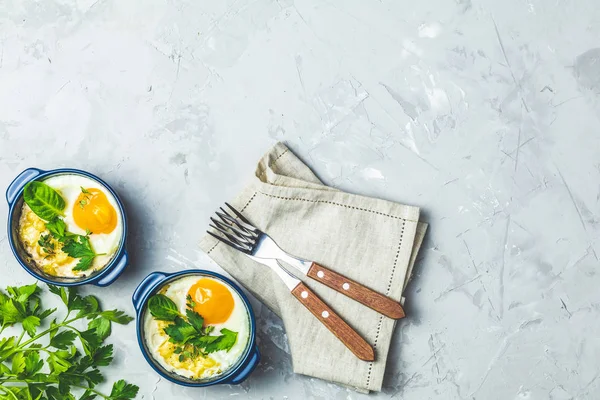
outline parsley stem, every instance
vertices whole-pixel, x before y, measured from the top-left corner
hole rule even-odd
[[[9,393],[12,397],[13,399],[18,400],[18,399],[14,393],[10,390],[5,387],[4,385],[0,385],[0,390],[1,388],[4,393]]]
[[[42,381],[29,379],[0,379],[1,383],[17,383],[40,384],[51,384],[55,382]],[[70,386],[89,391],[105,399],[110,399],[110,397],[100,392],[93,388],[74,384],[70,385]],[[12,393],[11,391],[6,389],[6,386],[0,384],[0,388],[1,388],[6,392]],[[19,400],[16,397],[14,398]]]
[[[68,310],[66,315],[65,316],[63,320],[63,323],[66,321],[69,316],[70,316],[71,312],[72,311]]]
[[[19,345],[24,335],[25,331],[22,331],[18,339],[17,340],[17,346]]]
[[[29,344],[35,341],[41,337],[68,324],[77,320],[83,318],[83,316],[79,316],[63,322],[52,327],[36,335],[30,339],[21,344],[20,343],[20,339],[15,349],[10,352],[0,359],[1,362],[7,359],[20,349],[22,349]],[[22,338],[24,331],[21,335],[21,339]]]
[[[37,351],[41,351],[45,352],[49,354],[52,352],[46,348],[34,347],[33,348],[29,347],[30,348],[20,348],[16,349],[12,352],[12,356],[13,355],[20,352]]]
[[[102,393],[92,388],[78,385],[73,385],[71,386],[79,388],[81,389],[88,390],[93,393],[105,399],[110,399],[110,396],[105,395]]]

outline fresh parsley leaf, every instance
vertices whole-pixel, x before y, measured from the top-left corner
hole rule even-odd
[[[73,239],[68,241],[63,247],[62,250],[70,256],[74,258],[89,257],[93,257],[97,254],[93,250],[90,242],[88,237],[80,235],[76,235]]]
[[[98,347],[101,345],[102,340],[97,334],[95,329],[88,329],[88,330],[81,332],[80,335],[81,342],[84,350],[87,355],[93,355]]]
[[[49,400],[74,400],[74,397],[71,395],[70,397],[60,393],[59,389],[53,386],[50,386],[45,389],[45,393],[48,399]]]
[[[49,221],[59,216],[63,216],[63,211],[66,205],[65,201],[62,197],[56,190],[42,182],[36,181],[31,181],[24,186],[23,193],[23,198],[25,202],[35,214],[45,221]]]
[[[204,348],[208,345],[218,340],[220,340],[220,336],[213,336],[205,335],[203,336],[198,336],[193,338],[189,340],[189,343],[195,346],[200,348]]]
[[[66,355],[64,351],[57,351],[55,352],[49,352],[47,361],[49,366],[51,374],[59,374],[63,372],[67,371],[72,364],[68,360],[68,352]]]
[[[87,306],[87,302],[83,297],[79,295],[76,287],[70,287],[66,289],[68,294],[67,301],[67,307],[69,311],[78,310],[85,310]]]
[[[26,364],[26,360],[25,356],[23,352],[20,352],[15,354],[12,358],[12,371],[11,369],[12,374],[17,375],[18,375],[24,372]]]
[[[137,394],[139,389],[137,386],[127,383],[123,380],[119,380],[113,384],[112,390],[110,396],[109,395],[110,400],[126,400],[135,398]]]
[[[11,374],[11,370],[6,364],[2,363],[0,363],[0,377]]]
[[[98,337],[104,339],[110,335],[111,331],[111,321],[103,317],[99,317],[94,319],[88,323],[88,329],[94,329]]]
[[[148,309],[154,318],[158,320],[169,321],[173,321],[179,316],[179,312],[176,305],[170,298],[165,295],[161,294],[156,294],[149,299],[148,305]]]
[[[213,343],[207,344],[204,350],[207,353],[211,353],[216,351],[225,350],[227,351],[232,348],[236,341],[238,333],[224,328],[220,332],[220,336],[218,336],[219,339],[214,341]]]
[[[35,335],[37,326],[40,326],[40,318],[36,316],[32,315],[30,315],[23,319],[22,324],[24,330],[28,333],[31,338]]]
[[[65,305],[69,308],[69,296],[66,289],[64,287],[60,287],[50,284],[48,284],[48,289],[49,287],[50,292],[60,297]]]
[[[44,362],[40,358],[39,352],[35,351],[29,351],[25,359],[25,367],[24,371],[26,376],[30,377],[41,370],[43,368]]]
[[[93,368],[85,372],[84,377],[84,378],[88,383],[90,386],[94,386],[104,381],[104,378],[98,369]]]
[[[7,358],[7,354],[11,354],[10,353],[14,348],[17,338],[14,336],[10,337],[7,337],[0,339],[0,361],[2,361]]]
[[[84,299],[86,302],[88,306],[86,310],[91,313],[101,310],[100,304],[98,299],[94,296],[93,295],[89,295],[84,297]]]
[[[54,308],[51,308],[53,309],[47,309],[41,312],[39,315],[40,320],[43,320],[52,314],[58,309]]]
[[[90,390],[86,390],[84,393],[78,400],[94,400],[96,397],[96,395],[92,392]]]
[[[87,270],[92,266],[94,258],[94,256],[84,256],[86,257],[81,257],[75,267],[73,267],[73,271],[83,271]]]
[[[186,308],[186,314],[188,321],[194,328],[198,333],[202,333],[203,328],[204,320],[202,316],[196,312],[188,308],[187,310]]]
[[[0,315],[3,319],[3,325],[13,325],[14,323],[21,322],[25,318],[26,314],[25,309],[21,303],[19,303],[13,299],[9,299],[9,300],[0,306]]]
[[[196,329],[190,324],[180,317],[176,317],[174,321],[175,323],[168,326],[164,328],[165,333],[170,336],[171,340],[176,343],[185,343],[188,339],[197,334]]]
[[[108,310],[100,313],[100,316],[118,324],[126,324],[133,320],[133,318],[127,315],[122,311],[118,310]]]
[[[69,348],[73,343],[77,336],[76,332],[69,330],[65,330],[56,334],[50,341],[50,346],[60,349],[65,350]]]
[[[97,366],[108,366],[112,362],[113,358],[113,346],[112,344],[106,345],[98,348],[93,357],[94,364]]]
[[[47,226],[45,227],[47,228],[51,235],[57,239],[60,239],[64,237],[67,231],[67,226],[65,222],[61,219],[57,217],[44,224]]]

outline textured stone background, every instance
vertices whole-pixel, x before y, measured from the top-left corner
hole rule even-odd
[[[160,380],[145,363],[138,350],[133,325],[116,329],[117,361],[111,377],[125,377],[141,385],[143,399],[269,399],[363,399],[370,398],[441,399],[600,399],[600,276],[598,272],[600,249],[600,10],[597,0],[565,1],[530,0],[340,1],[291,0],[219,1],[179,0],[0,0],[0,186],[5,188],[16,174],[30,165],[48,169],[65,166],[83,168],[104,177],[124,198],[131,223],[130,250],[134,259],[128,271],[110,289],[85,288],[105,299],[105,304],[132,310],[129,299],[134,287],[150,271],[212,266],[196,247],[209,215],[222,201],[232,197],[250,177],[256,160],[277,140],[284,140],[327,183],[346,190],[421,206],[431,228],[406,297],[410,317],[399,324],[383,392],[367,398],[332,384],[293,374],[284,331],[279,320],[257,303],[260,345],[265,358],[255,374],[241,386],[198,390],[182,388]],[[1,285],[31,282],[15,261],[3,232],[0,237]]]

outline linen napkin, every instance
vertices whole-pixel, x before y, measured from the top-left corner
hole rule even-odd
[[[259,160],[253,181],[230,204],[240,211],[257,227],[270,235],[282,249],[292,254],[318,263],[398,301],[407,283],[426,229],[426,224],[419,222],[419,208],[343,192],[323,185],[309,168],[282,143],[278,143]],[[395,321],[384,316],[337,292],[290,269],[342,318],[374,347],[376,358],[374,362],[361,361],[356,357],[294,297],[274,272],[208,235],[201,239],[200,247],[218,264],[251,292],[256,297],[282,318],[290,346],[294,372],[350,386],[360,391],[381,390],[384,373]]]

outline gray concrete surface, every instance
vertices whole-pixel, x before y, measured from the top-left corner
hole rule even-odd
[[[132,326],[116,329],[117,361],[110,377],[124,377],[141,385],[143,399],[369,399],[600,399],[600,277],[598,273],[600,249],[600,8],[597,1],[491,0],[380,1],[248,0],[225,1],[1,0],[0,5],[0,186],[5,187],[17,173],[30,165],[48,169],[65,166],[87,169],[107,179],[126,201],[131,227],[132,266],[118,282],[108,289],[86,288],[110,305],[132,310],[129,299],[134,286],[150,271],[212,266],[196,247],[208,217],[218,204],[234,195],[250,177],[256,160],[277,140],[285,141],[327,183],[349,191],[421,206],[431,227],[407,295],[408,318],[398,325],[383,392],[368,397],[325,382],[293,374],[285,334],[279,319],[255,302],[264,361],[253,376],[241,386],[198,390],[181,388],[159,379],[140,357]],[[3,232],[0,236],[1,285],[31,282],[13,258]]]

